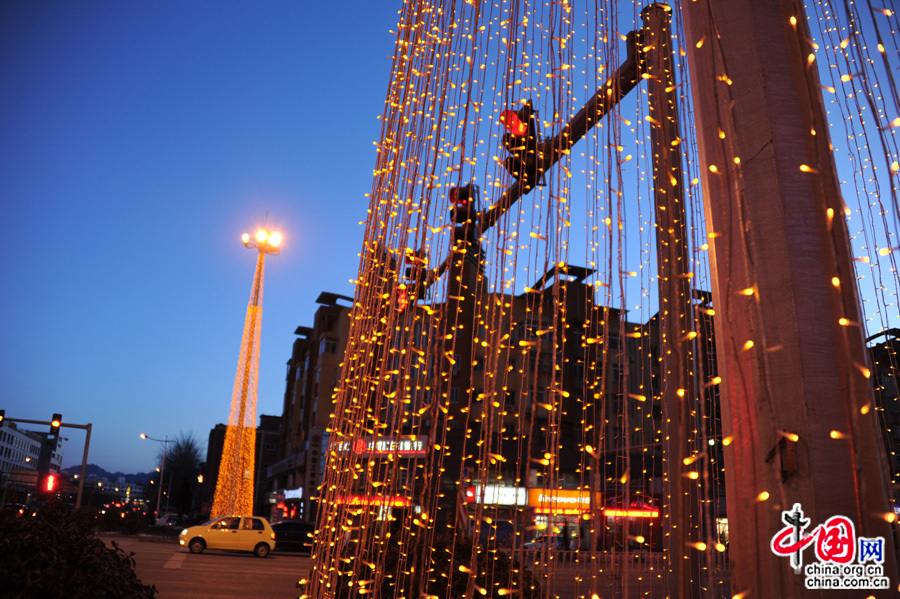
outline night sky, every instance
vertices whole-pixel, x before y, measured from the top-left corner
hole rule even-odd
[[[66,423],[93,424],[89,461],[110,471],[141,472],[154,469],[160,444],[139,440],[141,431],[158,438],[193,433],[205,448],[209,428],[227,420],[256,253],[243,247],[239,236],[264,224],[285,234],[283,253],[267,260],[263,317],[258,414],[281,414],[286,367],[297,325],[311,325],[318,294],[323,290],[352,295],[372,174],[393,47],[399,3],[362,0],[339,2],[279,1],[251,2],[14,2],[0,3],[0,215],[6,236],[0,264],[2,318],[0,322],[0,406],[9,418],[46,420],[59,411]],[[84,432],[66,428],[65,466],[81,463]]]

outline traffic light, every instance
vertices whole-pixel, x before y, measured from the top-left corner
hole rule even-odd
[[[54,414],[50,424],[51,428],[50,430],[51,434],[59,434],[59,430],[61,423],[61,414]]]
[[[537,117],[530,100],[516,110],[506,110],[501,113],[500,120],[506,129],[502,141],[504,146],[510,154],[504,161],[504,166],[511,175],[523,183],[530,189],[536,185],[542,172],[540,166],[542,159],[539,155]]]
[[[466,185],[450,188],[448,193],[450,202],[451,216],[454,222],[458,224],[464,223],[471,219],[476,208],[477,188],[472,182]]]
[[[53,493],[57,490],[58,484],[58,479],[57,475],[53,474],[48,474],[45,478],[41,490],[47,493]]]
[[[405,284],[401,283],[397,289],[397,298],[396,309],[402,312],[409,306],[410,302],[410,298]]]
[[[2,423],[5,418],[5,409],[0,409],[0,423]]]

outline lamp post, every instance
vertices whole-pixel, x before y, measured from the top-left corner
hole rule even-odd
[[[169,441],[167,436],[162,440],[150,437],[144,433],[140,433],[140,439],[149,440],[163,443],[164,447],[164,451],[162,461],[160,468],[160,479],[159,483],[157,505],[156,504],[157,518],[161,517],[161,497],[163,482],[164,469],[167,452],[167,445]],[[168,504],[168,497],[167,499],[167,506]]]
[[[255,235],[243,234],[242,240],[246,248],[259,250],[246,317],[238,366],[234,384],[230,412],[210,517],[215,518],[222,515],[251,515],[253,510],[255,450],[257,384],[265,256],[278,254],[282,241],[281,233],[260,229]]]

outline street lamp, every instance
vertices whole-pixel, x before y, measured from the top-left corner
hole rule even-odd
[[[277,232],[271,232],[265,229],[261,229],[253,236],[247,233],[242,234],[242,240],[245,246],[252,249],[259,249],[260,253],[275,255],[280,252],[280,246],[283,239],[281,234]]]
[[[157,510],[157,518],[161,517],[161,496],[163,484],[163,477],[167,451],[167,445],[169,441],[167,436],[162,440],[150,437],[144,433],[140,433],[140,438],[146,440],[156,441],[164,444],[164,450],[161,467],[160,468],[160,478],[158,491]]]

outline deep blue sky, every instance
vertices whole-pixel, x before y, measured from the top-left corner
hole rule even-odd
[[[140,431],[159,438],[192,432],[205,445],[209,429],[227,419],[255,258],[240,242],[240,234],[267,222],[286,236],[283,254],[267,260],[258,413],[281,414],[285,368],[297,326],[310,324],[322,289],[352,296],[367,203],[389,71],[399,2],[383,0],[227,2],[223,1],[86,2],[13,0],[0,4],[0,211],[5,243],[0,259],[0,406],[10,418],[46,420],[59,411],[66,422],[94,424],[89,460],[111,471],[144,472],[156,467],[157,444],[139,440]],[[65,466],[81,462],[83,432],[66,428]]]

